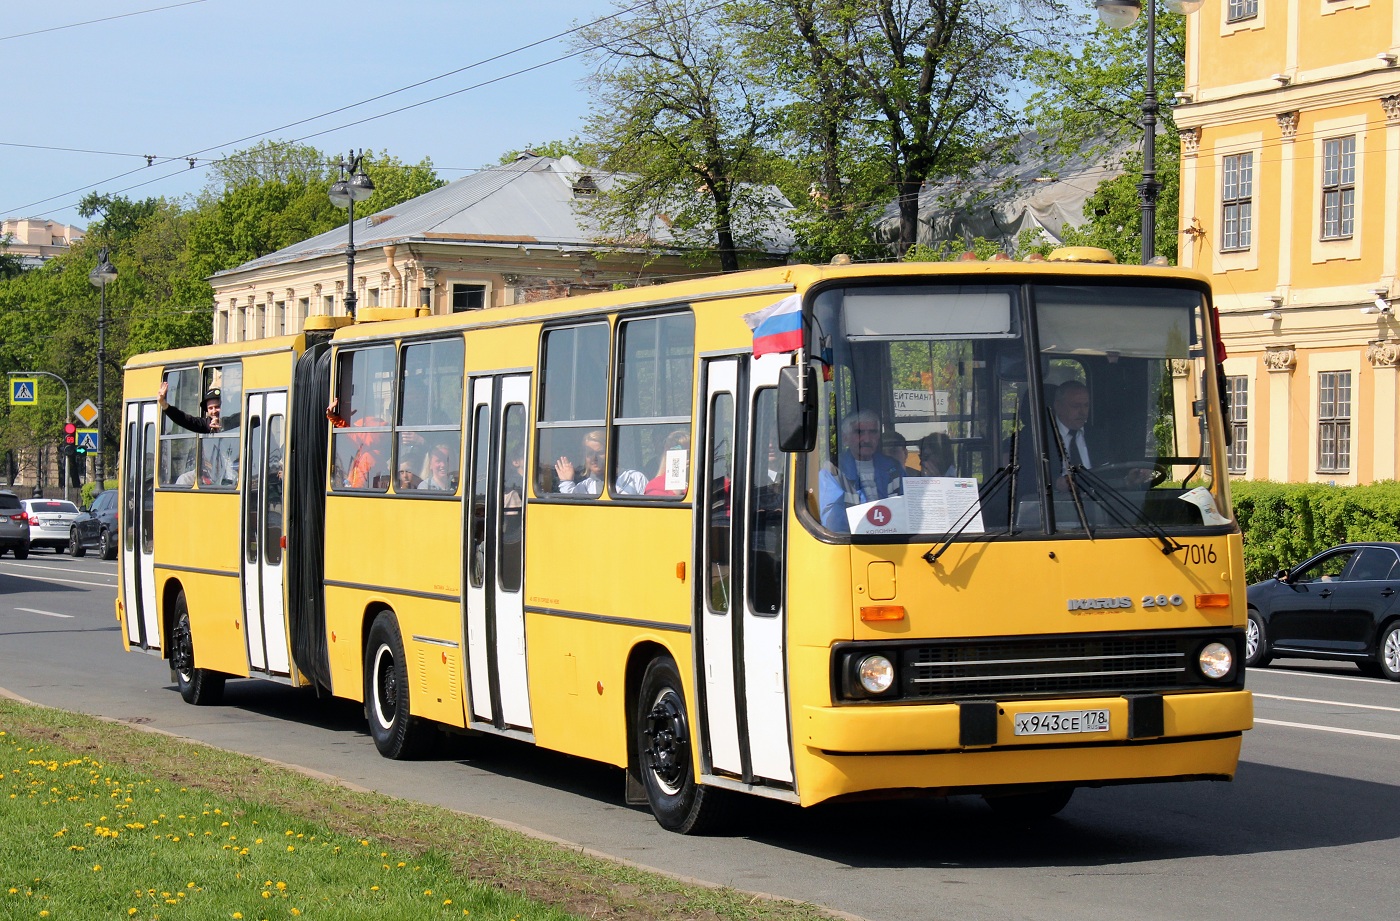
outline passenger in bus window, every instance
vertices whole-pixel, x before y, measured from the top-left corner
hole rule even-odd
[[[847,416],[841,426],[843,448],[835,465],[827,464],[820,474],[818,491],[821,521],[830,530],[844,532],[849,530],[846,508],[902,493],[902,468],[895,460],[880,452],[882,425],[878,414],[866,409]]]
[[[427,490],[448,491],[456,491],[456,479],[451,470],[451,452],[447,445],[439,444],[430,449],[426,458],[422,481],[419,488]]]
[[[927,477],[952,477],[957,475],[953,446],[948,435],[935,432],[924,436],[919,442],[919,466],[921,475]]]
[[[400,460],[397,468],[395,484],[396,491],[401,492],[418,489],[422,479],[414,471],[414,461],[411,457]]]
[[[235,413],[226,417],[221,414],[222,401],[220,388],[211,388],[205,393],[201,404],[203,417],[195,417],[168,403],[169,381],[162,381],[158,391],[158,405],[162,413],[178,425],[190,431],[206,434],[215,433],[237,429],[241,414]]]
[[[1069,489],[1067,474],[1070,467],[1092,469],[1126,460],[1142,460],[1123,456],[1111,437],[1113,433],[1104,431],[1089,423],[1091,400],[1089,388],[1078,379],[1070,379],[1058,385],[1051,405],[1054,427],[1049,435],[1052,478],[1055,490],[1063,493]],[[1131,468],[1121,475],[1128,485],[1143,485],[1151,480],[1151,469]],[[1030,441],[1022,432],[1023,456]],[[1028,460],[1024,455],[1021,461],[1024,470]]]
[[[605,456],[605,438],[602,430],[591,430],[585,434],[582,444],[584,458],[582,467],[576,467],[570,458],[562,456],[556,461],[554,467],[559,480],[558,492],[565,494],[597,496],[603,492]],[[639,470],[621,470],[614,485],[614,492],[618,495],[642,495],[646,488],[649,479]]]
[[[344,485],[353,488],[385,487],[387,483],[384,459],[388,453],[388,432],[362,432],[349,435],[349,439],[357,446],[345,472]],[[374,426],[386,424],[383,420],[373,416],[360,418],[351,423],[337,413],[339,398],[333,396],[326,410],[326,417],[336,429],[352,426]]]
[[[180,475],[173,483],[178,487],[192,487],[196,481],[203,485],[211,485],[213,481],[213,467],[211,459],[206,455],[200,466],[200,472],[197,479],[195,469],[193,466]]]

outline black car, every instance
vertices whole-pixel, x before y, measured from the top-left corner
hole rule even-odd
[[[1400,574],[1400,543],[1350,543],[1331,548],[1293,568],[1279,571],[1273,578],[1247,587],[1248,621],[1246,640],[1246,666],[1265,666],[1274,657],[1294,657],[1355,662],[1364,674],[1400,681]]]
[[[91,506],[84,510],[72,523],[68,545],[69,553],[75,557],[83,557],[89,549],[95,549],[104,560],[116,559],[118,546],[118,494],[116,490],[106,490],[96,495]]]

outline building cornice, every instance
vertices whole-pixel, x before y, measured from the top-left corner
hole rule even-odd
[[[1275,119],[1281,114],[1337,108],[1349,105],[1378,102],[1384,98],[1400,94],[1400,68],[1390,68],[1307,82],[1301,82],[1282,88],[1273,86],[1251,90],[1242,87],[1240,92],[1207,101],[1177,106],[1172,113],[1179,129],[1212,128],[1252,121]]]

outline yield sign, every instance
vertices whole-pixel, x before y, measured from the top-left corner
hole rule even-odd
[[[29,377],[11,377],[9,400],[11,405],[37,405],[37,395],[38,391],[37,378]]]
[[[85,400],[74,410],[74,415],[84,426],[91,426],[99,415],[99,410],[91,400]]]

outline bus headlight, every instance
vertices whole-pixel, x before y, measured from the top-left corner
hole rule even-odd
[[[1224,679],[1231,673],[1233,666],[1233,655],[1229,647],[1219,642],[1211,642],[1202,648],[1198,657],[1198,664],[1201,672],[1208,678],[1216,680]]]
[[[856,667],[856,676],[862,689],[872,695],[883,695],[893,684],[895,672],[893,663],[885,656],[880,654],[871,654],[859,660]]]

